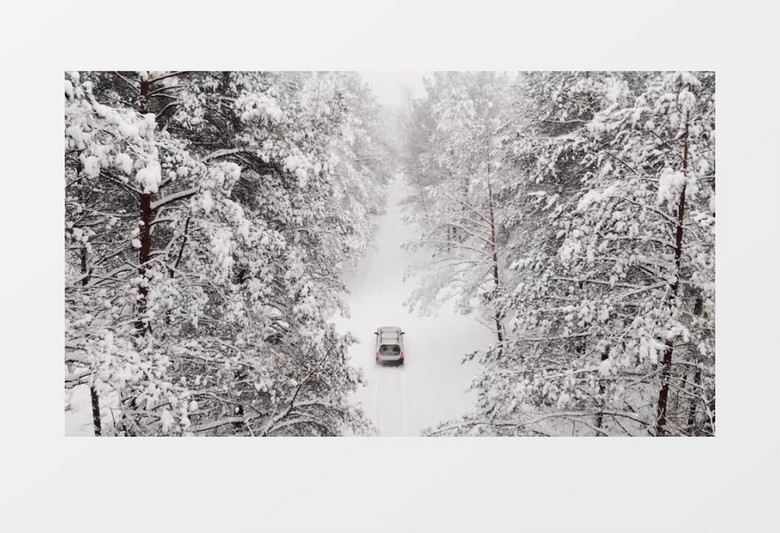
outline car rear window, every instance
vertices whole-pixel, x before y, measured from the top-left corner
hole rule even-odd
[[[381,355],[400,355],[400,346],[396,344],[382,344],[379,351]]]

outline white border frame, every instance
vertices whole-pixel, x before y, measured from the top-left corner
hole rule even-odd
[[[229,0],[202,5],[142,0],[115,5],[85,0],[38,6],[18,3],[4,15],[0,38],[3,165],[0,176],[3,300],[2,473],[0,477],[0,529],[7,531],[332,531],[336,532],[403,531],[776,531],[780,526],[778,407],[779,254],[778,181],[780,174],[780,4],[773,0],[723,3],[708,1],[482,2],[461,6],[451,2],[311,2],[262,4]],[[84,439],[63,437],[62,389],[63,199],[62,188],[62,71],[69,69],[176,68],[267,70],[557,70],[561,69],[646,70],[686,68],[716,70],[718,103],[717,369],[718,411],[716,437],[709,439],[347,439]]]

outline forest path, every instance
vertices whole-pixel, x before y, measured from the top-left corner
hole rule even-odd
[[[426,252],[402,250],[401,245],[415,239],[415,228],[401,220],[401,201],[411,192],[400,174],[388,187],[386,212],[377,219],[378,225],[374,245],[360,261],[356,268],[345,273],[344,280],[349,292],[347,299],[351,317],[335,320],[339,332],[350,331],[359,341],[350,348],[351,364],[364,370],[367,384],[353,395],[353,401],[362,406],[382,436],[398,436],[419,435],[422,430],[443,421],[459,417],[474,409],[476,395],[468,390],[469,383],[479,370],[479,365],[472,362],[461,364],[464,354],[484,348],[493,340],[490,331],[471,316],[460,315],[448,305],[443,307],[435,317],[423,317],[411,313],[403,304],[415,286],[416,279],[403,280],[404,274],[411,265],[427,260]],[[405,364],[400,366],[379,366],[374,361],[374,332],[378,326],[400,326],[405,332]]]

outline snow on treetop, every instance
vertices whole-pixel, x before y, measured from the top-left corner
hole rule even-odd
[[[135,179],[141,186],[144,193],[157,193],[160,184],[162,180],[161,173],[161,167],[159,161],[150,161],[148,165],[137,172]]]

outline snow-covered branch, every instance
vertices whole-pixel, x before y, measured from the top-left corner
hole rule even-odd
[[[151,208],[153,211],[165,206],[171,203],[194,196],[199,190],[197,186],[196,186],[178,192],[162,198],[158,200],[151,203]]]

